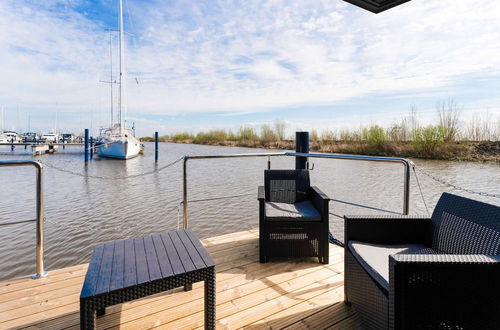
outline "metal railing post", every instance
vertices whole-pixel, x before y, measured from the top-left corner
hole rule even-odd
[[[190,157],[186,156],[184,157],[183,166],[183,229],[186,230],[188,229],[188,213],[187,182],[187,162],[189,158]]]
[[[36,239],[37,239],[36,246],[36,274],[32,276],[34,279],[46,276],[48,274],[44,270],[44,237],[43,233],[44,219],[43,194],[43,182],[42,165],[39,163],[37,161],[35,166],[37,171],[36,178]]]
[[[36,170],[36,219],[14,221],[6,223],[0,223],[0,226],[4,226],[30,222],[36,222],[36,273],[31,277],[35,279],[42,277],[46,277],[47,273],[44,269],[44,231],[43,227],[44,223],[44,213],[43,178],[43,168],[42,164],[36,161],[0,161],[0,167],[32,166],[34,166]]]
[[[410,170],[410,166],[409,162],[405,160],[403,163],[405,167],[404,191],[403,212],[404,216],[409,214],[410,193],[410,174],[411,174]]]

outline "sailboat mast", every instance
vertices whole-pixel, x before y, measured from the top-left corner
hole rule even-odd
[[[119,69],[120,73],[119,78],[119,112],[120,130],[120,134],[122,134],[124,125],[124,116],[122,115],[122,111],[125,112],[125,104],[124,100],[125,88],[124,65],[124,42],[123,19],[123,0],[119,0],[119,52],[120,58]]]
[[[4,108],[2,105],[1,110],[1,133],[5,132],[4,131]]]
[[[110,107],[111,111],[110,118],[110,127],[112,128],[114,123],[113,112],[113,61],[112,42],[112,31],[110,31]]]

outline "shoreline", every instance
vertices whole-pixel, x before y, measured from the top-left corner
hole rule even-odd
[[[376,146],[370,145],[366,142],[348,141],[310,141],[310,152],[337,153],[378,156],[439,160],[456,161],[487,162],[491,162],[500,164],[500,141],[490,142],[491,141],[479,142],[454,142],[437,146],[432,150],[423,151],[415,148],[411,142],[385,142]],[[165,142],[183,144],[192,144],[216,146],[237,147],[257,148],[277,150],[295,150],[295,141],[291,140],[279,141],[242,140],[198,141],[191,139],[176,140],[170,139],[160,139],[159,142]],[[141,142],[154,142],[153,138],[146,137],[141,139]]]

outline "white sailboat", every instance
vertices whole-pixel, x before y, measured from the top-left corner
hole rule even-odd
[[[122,159],[129,159],[137,156],[141,151],[141,145],[139,141],[130,130],[126,128],[125,102],[124,101],[125,90],[124,55],[124,41],[123,18],[123,0],[119,0],[119,60],[119,78],[118,119],[117,123],[113,123],[113,114],[111,118],[112,123],[110,128],[102,131],[96,146],[98,154],[102,157]]]

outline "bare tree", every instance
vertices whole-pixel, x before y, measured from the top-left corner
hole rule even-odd
[[[408,117],[408,123],[407,123],[410,129],[411,130],[409,135],[412,136],[417,129],[419,128],[418,115],[417,107],[413,104],[412,104],[410,108],[410,113]]]
[[[485,141],[489,141],[493,140],[494,130],[491,116],[488,110],[487,109],[482,125],[483,140]]]
[[[277,120],[275,123],[275,132],[277,137],[279,141],[284,141],[285,138],[286,122],[282,120]]]
[[[474,141],[488,141],[496,139],[495,134],[495,130],[493,120],[488,110],[485,112],[484,117],[479,114],[475,113],[472,117],[467,126],[467,139]]]
[[[310,140],[313,141],[319,141],[319,136],[317,130],[313,129],[312,129],[310,133]]]
[[[469,122],[469,123],[467,127],[467,138],[472,141],[479,141],[480,139],[480,130],[479,125],[480,119],[478,115],[474,114]]]
[[[453,141],[458,137],[459,129],[459,120],[461,109],[459,109],[456,103],[451,98],[447,102],[441,101],[436,104],[436,107],[439,118],[439,125],[446,129],[447,133],[445,138],[445,142]]]
[[[500,141],[500,115],[499,115],[496,121],[495,137],[494,135],[493,139],[495,141]]]
[[[263,124],[261,128],[261,140],[267,142],[276,141],[277,137],[276,138],[276,134],[271,127],[267,124]]]
[[[324,141],[335,141],[336,139],[336,133],[334,130],[330,130],[326,129],[322,131],[321,136],[321,140]]]

